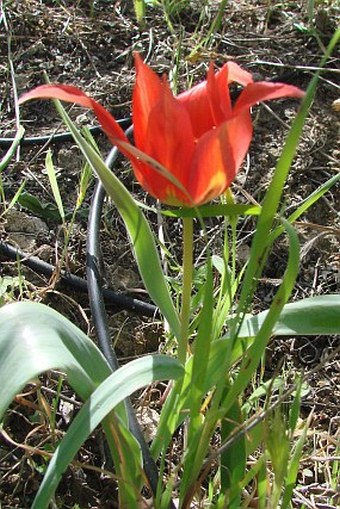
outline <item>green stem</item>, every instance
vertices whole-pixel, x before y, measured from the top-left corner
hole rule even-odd
[[[185,217],[183,219],[183,288],[182,292],[181,323],[180,336],[178,346],[178,360],[184,364],[186,360],[188,339],[189,331],[190,311],[192,284],[193,262],[193,218]]]

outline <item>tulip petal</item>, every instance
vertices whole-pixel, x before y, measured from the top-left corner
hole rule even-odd
[[[144,63],[141,57],[138,53],[135,53],[136,81],[133,92],[133,113],[134,135],[136,145],[143,150],[143,144],[146,138],[146,135],[150,112],[160,99],[163,91],[163,83],[156,73]]]
[[[207,92],[208,102],[213,120],[213,126],[218,126],[227,119],[231,117],[232,109],[231,101],[228,84],[228,67],[225,65],[216,75],[212,64],[210,64],[207,76]]]
[[[164,82],[161,95],[158,102],[149,113],[148,125],[142,145],[143,151],[167,169],[173,178],[170,180],[158,172],[152,167],[143,164],[139,168],[134,167],[136,176],[144,188],[155,197],[166,203],[173,202],[175,198],[177,202],[188,201],[188,196],[184,197],[183,191],[187,186],[188,170],[190,166],[195,143],[189,116],[182,104],[173,96],[168,84]],[[182,191],[175,185],[176,180],[182,187]]]
[[[190,171],[190,179],[188,187],[189,194],[192,196],[195,205],[200,205],[207,202],[223,193],[230,185],[234,179],[247,153],[252,137],[252,126],[251,117],[248,111],[230,120],[225,122],[217,128],[205,134],[198,142]]]
[[[79,104],[80,105],[93,110],[104,131],[114,146],[117,142],[117,139],[128,141],[124,133],[124,132],[114,118],[105,108],[76,87],[68,85],[61,85],[46,84],[37,87],[21,96],[19,103],[20,104],[32,99],[56,99],[67,102]]]
[[[214,73],[213,64],[210,65],[207,76],[207,80],[202,82],[183,93],[179,94],[178,99],[186,108],[190,116],[194,131],[194,135],[198,138],[206,132],[228,119],[231,115],[231,103],[229,89],[228,85],[234,81],[242,85],[247,85],[253,82],[252,75],[233,62],[227,62],[221,69]]]
[[[241,112],[245,110],[249,110],[252,106],[262,101],[282,98],[287,97],[295,97],[300,98],[304,96],[304,92],[302,90],[295,86],[282,83],[274,83],[261,81],[249,84],[241,93],[235,104],[234,110],[234,114],[238,115]]]
[[[182,93],[177,98],[180,103],[185,107],[190,117],[193,130],[195,137],[198,138],[203,134],[215,126],[214,120],[208,97],[207,86],[207,82],[205,81]]]
[[[210,66],[207,78],[208,99],[212,110],[212,114],[215,121],[215,126],[219,125],[227,119],[231,117],[231,112],[232,108],[229,87],[231,83],[236,82],[244,86],[245,86],[253,82],[252,76],[249,72],[245,71],[237,64],[230,61],[225,64],[217,73],[213,73],[213,65]]]
[[[230,61],[223,65],[217,76],[218,78],[220,73],[223,71],[224,67],[227,67],[228,71],[228,85],[235,82],[243,86],[247,86],[248,84],[253,83],[253,79],[252,74],[245,70],[236,63],[232,61]]]
[[[20,104],[33,99],[56,99],[77,104],[92,109],[96,115],[104,131],[112,143],[118,147],[121,152],[131,161],[136,177],[144,188],[149,191],[148,181],[155,179],[155,183],[151,185],[150,193],[157,197],[160,192],[157,182],[157,178],[162,178],[162,182],[176,190],[176,177],[170,185],[167,178],[161,176],[167,174],[168,170],[148,154],[143,154],[139,149],[132,146],[119,125],[108,111],[98,103],[76,87],[67,85],[54,85],[48,84],[39,86],[23,95],[20,99]],[[161,130],[158,125],[157,132],[161,131],[165,132],[163,127]],[[188,134],[191,128],[189,127],[187,130]],[[174,102],[176,100],[171,96]],[[191,142],[193,145],[193,136]]]

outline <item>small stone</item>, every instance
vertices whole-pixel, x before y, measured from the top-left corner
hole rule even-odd
[[[6,215],[6,220],[7,220],[5,229],[8,234],[9,241],[14,243],[21,249],[28,252],[32,252],[36,247],[36,242],[39,237],[41,238],[48,237],[49,233],[49,230],[45,222],[39,218],[31,216],[21,211],[10,209]]]

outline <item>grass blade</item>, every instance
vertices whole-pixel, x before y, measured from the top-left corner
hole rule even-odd
[[[49,149],[46,154],[45,163],[46,170],[48,175],[54,199],[58,208],[59,213],[63,223],[65,219],[65,214],[62,200],[57,180],[55,169],[53,162],[51,149]]]
[[[270,308],[254,341],[243,357],[239,372],[230,389],[223,405],[227,410],[233,403],[235,399],[246,387],[259,363],[271,334],[284,306],[288,299],[294,286],[298,274],[299,264],[299,244],[296,232],[292,226],[286,221],[284,221],[290,244],[288,261],[284,277],[281,285],[271,304]]]

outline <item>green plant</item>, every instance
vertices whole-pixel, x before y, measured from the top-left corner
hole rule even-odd
[[[52,153],[49,149],[46,154],[45,163],[46,170],[57,209],[61,222],[64,235],[64,239],[62,253],[60,258],[59,267],[60,270],[67,256],[68,249],[71,236],[76,218],[85,198],[88,187],[91,181],[92,171],[87,163],[82,167],[79,180],[79,184],[76,202],[72,212],[69,215],[69,220],[67,220],[67,216],[64,209],[63,201],[59,187],[56,173],[52,157]],[[98,150],[88,132],[85,135],[89,141],[94,147],[95,150]]]
[[[307,427],[298,441],[294,440],[302,388],[301,381],[297,381],[294,396],[287,415],[278,404],[266,403],[259,414],[253,411],[252,403],[275,388],[275,380],[249,398],[246,390],[256,382],[256,374],[271,336],[277,334],[339,334],[340,295],[325,296],[289,303],[299,269],[299,242],[292,223],[340,178],[333,178],[315,192],[292,214],[285,219],[281,206],[284,187],[317,83],[317,74],[310,84],[298,115],[289,133],[272,179],[261,206],[235,204],[230,190],[223,196],[220,204],[205,205],[204,193],[199,193],[192,181],[180,181],[181,173],[171,173],[177,162],[166,136],[155,137],[165,151],[166,162],[156,157],[159,146],[149,148],[139,129],[135,131],[137,148],[130,145],[113,123],[105,124],[106,130],[122,152],[131,159],[137,177],[155,195],[167,203],[175,198],[184,208],[163,210],[164,214],[183,218],[183,264],[181,298],[172,298],[160,262],[156,241],[140,207],[119,180],[106,166],[96,151],[78,132],[59,102],[57,108],[88,162],[102,181],[124,221],[146,289],[163,314],[170,328],[170,339],[177,342],[177,360],[164,356],[148,356],[128,364],[112,375],[106,362],[91,341],[62,317],[47,308],[30,304],[11,305],[0,310],[0,322],[3,334],[0,338],[0,407],[3,413],[16,392],[30,377],[56,366],[64,370],[70,383],[85,402],[50,463],[33,507],[39,509],[47,506],[64,470],[89,433],[102,421],[114,462],[120,490],[120,505],[133,508],[138,506],[142,484],[142,468],[140,450],[127,428],[127,420],[121,401],[135,390],[157,379],[175,379],[164,404],[151,450],[154,459],[159,461],[161,474],[167,479],[165,487],[160,483],[152,504],[157,508],[168,508],[174,489],[178,494],[180,508],[190,507],[193,499],[202,500],[208,485],[210,507],[236,509],[249,506],[245,490],[257,492],[259,507],[289,507]],[[281,283],[269,309],[259,315],[251,316],[253,298],[273,242],[284,233],[288,244],[288,257]],[[200,227],[207,242],[207,234],[203,218],[223,216],[224,225],[223,255],[214,258],[208,246],[203,265],[197,267],[193,261],[193,219]],[[248,260],[238,273],[235,234],[240,215],[255,215],[257,224]],[[185,445],[178,454],[170,471],[166,471],[166,457],[176,438],[178,430],[182,430]],[[94,108],[100,118],[107,122],[108,117],[97,103],[73,88],[73,96],[84,105]],[[229,184],[218,188],[214,167],[210,172],[210,189],[218,196]],[[144,91],[148,106],[157,95],[159,86],[152,82],[153,86]],[[325,62],[340,36],[337,31],[321,64]],[[164,104],[170,114],[173,98],[165,94]],[[61,99],[66,99],[71,88],[59,87],[63,95],[55,95]],[[247,466],[247,457],[256,453],[258,458],[251,466]],[[14,367],[26,361],[25,369],[17,375]],[[209,131],[206,139],[221,139]],[[142,124],[148,117],[141,107]],[[239,140],[228,133],[233,141],[233,150]],[[230,164],[218,167],[230,172]],[[216,153],[212,150],[207,155],[216,158]],[[166,128],[173,134],[165,118]],[[180,309],[173,303],[180,300]],[[216,436],[221,443],[215,445]]]

